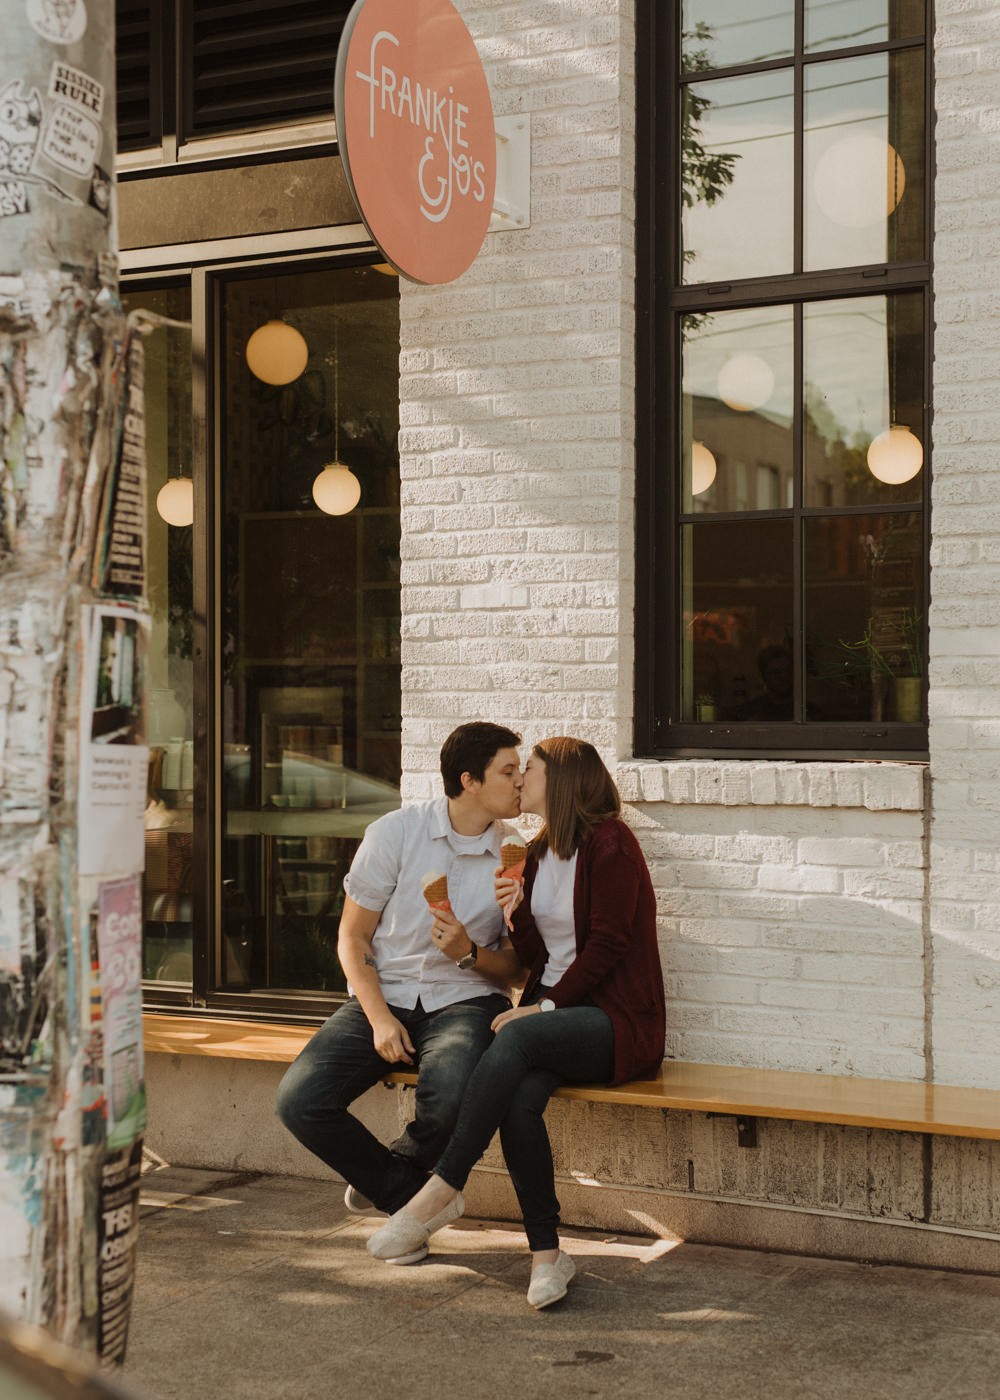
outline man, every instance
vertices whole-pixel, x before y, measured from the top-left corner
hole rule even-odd
[[[518,815],[521,784],[517,734],[493,723],[463,724],[450,735],[440,751],[445,797],[409,804],[370,825],[348,873],[337,947],[352,997],[318,1031],[284,1076],[278,1092],[278,1114],[293,1135],[349,1183],[344,1203],[355,1213],[371,1213],[371,1205],[391,1214],[405,1204],[424,1182],[451,1135],[468,1077],[491,1040],[491,1020],[510,1005],[506,993],[522,971],[505,935],[493,883],[503,838],[511,833],[502,820]],[[347,1107],[386,1074],[388,1066],[415,1065],[418,1071],[414,1119],[392,1147],[384,1147]],[[433,916],[422,894],[421,877],[433,871],[446,874],[452,913]],[[393,1262],[417,1262],[427,1247]]]

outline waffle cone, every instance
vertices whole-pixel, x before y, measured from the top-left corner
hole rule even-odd
[[[446,875],[441,874],[423,886],[422,892],[429,906],[439,905],[448,901],[448,888]]]
[[[503,844],[500,851],[502,867],[505,871],[523,862],[526,858],[527,850],[525,846],[511,841]]]

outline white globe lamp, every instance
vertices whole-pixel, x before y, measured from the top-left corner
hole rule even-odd
[[[826,149],[816,164],[813,180],[814,191],[821,210],[834,223],[842,227],[859,229],[876,225],[892,214],[902,199],[906,184],[905,169],[901,158],[892,145],[873,135],[863,133],[840,138]]]
[[[745,412],[760,408],[771,398],[775,385],[774,373],[769,364],[757,354],[739,353],[730,357],[719,372],[717,382],[718,395],[726,405],[736,411]]]
[[[923,450],[921,442],[905,425],[891,424],[889,428],[876,436],[867,450],[867,464],[873,476],[885,484],[898,485],[912,480],[921,470],[923,463]]]
[[[272,319],[253,332],[246,345],[246,359],[251,372],[263,382],[276,386],[289,384],[301,375],[308,360],[308,346],[300,332],[282,320]]]
[[[702,494],[710,488],[717,476],[717,465],[715,457],[707,447],[699,440],[692,443],[691,456],[691,487],[692,495],[696,496]]]
[[[350,513],[358,504],[361,494],[361,485],[358,479],[346,465],[335,462],[323,468],[314,480],[312,488],[313,499],[320,510],[329,515],[340,516]]]
[[[160,489],[156,498],[156,509],[161,518],[169,525],[178,527],[191,525],[194,517],[193,492],[193,484],[190,478],[178,477],[167,481]]]

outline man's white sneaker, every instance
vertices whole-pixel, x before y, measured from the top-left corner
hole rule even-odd
[[[566,1297],[569,1283],[576,1272],[573,1260],[561,1250],[554,1263],[536,1265],[533,1270],[526,1299],[533,1308],[542,1309]]]

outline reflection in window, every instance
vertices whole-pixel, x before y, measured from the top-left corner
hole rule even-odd
[[[860,265],[917,258],[923,254],[923,51],[909,50],[893,55],[884,54],[811,65],[806,69],[805,188],[805,264],[807,268]]]
[[[335,943],[346,870],[368,823],[400,803],[400,566],[398,430],[399,285],[370,266],[228,280],[225,293],[221,532],[223,794],[221,983],[228,989],[343,990]],[[341,515],[318,510],[312,491],[317,477],[336,459],[357,480],[361,501]],[[262,340],[275,352],[276,366],[251,351],[257,374],[248,366],[246,344],[255,331],[273,320],[282,323]],[[289,382],[282,381],[282,345],[296,355]]]
[[[793,529],[791,520],[708,522],[682,526],[682,562],[683,576],[682,719],[704,722],[719,720],[790,720],[794,718],[794,674],[791,653]]]
[[[794,5],[791,0],[769,0],[764,13],[758,13],[743,0],[684,0],[682,15],[682,67],[688,72],[775,59],[792,54],[794,46]]]
[[[924,634],[923,547],[921,517],[917,512],[875,515],[847,515],[806,521],[804,540],[805,580],[805,647],[807,694],[814,707],[833,721],[917,721],[921,718],[924,675],[922,640]]]
[[[682,433],[683,509],[697,513],[769,509],[792,502],[793,445],[792,434],[794,395],[792,310],[787,306],[684,317]]]
[[[901,38],[922,36],[924,32],[924,0],[805,0],[805,47],[807,51],[873,44]]]
[[[156,503],[168,481],[191,478],[191,331],[163,325],[144,337],[147,480],[148,591],[151,613],[148,671],[149,694],[148,739],[150,754],[145,843],[143,975],[146,979],[190,985],[192,974],[193,738],[192,711],[192,526],[167,524]],[[126,312],[140,307],[175,321],[188,322],[191,314],[190,289],[185,287],[137,290],[122,296]]]
[[[805,504],[813,506],[836,506],[920,500],[922,494],[923,422],[923,299],[920,293],[903,293],[888,297],[864,297],[814,303],[804,309]],[[903,459],[903,466],[894,473],[880,464],[878,454],[883,442],[887,451]],[[905,452],[913,459],[907,467]]]
[[[784,70],[686,85],[682,95],[683,281],[699,282],[791,272],[793,264],[793,73]]]

